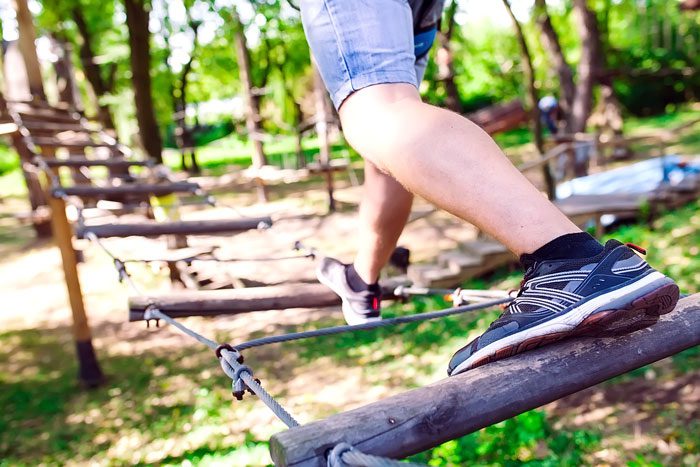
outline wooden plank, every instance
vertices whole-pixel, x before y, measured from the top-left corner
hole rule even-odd
[[[12,123],[0,123],[0,136],[5,135],[9,135],[14,133],[18,131],[18,128],[16,124]]]
[[[76,124],[80,122],[73,114],[59,113],[50,110],[34,109],[30,111],[18,112],[21,118],[24,123],[31,122],[40,122],[65,123]]]
[[[653,195],[650,193],[642,193],[640,194],[616,194],[594,195],[575,195],[556,201],[555,204],[566,216],[577,216],[587,214],[593,215],[614,214],[621,211],[628,212],[637,212],[646,201],[653,201]]]
[[[136,195],[146,195],[163,196],[175,193],[193,193],[199,190],[199,184],[188,182],[176,182],[165,184],[126,184],[114,186],[104,186],[84,185],[60,188],[65,195],[92,198],[96,198],[113,196]]]
[[[85,157],[77,157],[73,156],[67,159],[47,159],[46,162],[49,167],[97,167],[99,166],[111,168],[125,168],[139,166],[150,166],[152,162],[141,160],[131,160],[119,158],[107,159],[92,159]]]
[[[49,122],[36,120],[34,121],[23,121],[23,125],[31,132],[39,131],[46,132],[65,132],[70,131],[80,133],[87,133],[99,131],[98,129],[87,127],[78,122],[74,123],[66,122]]]
[[[535,408],[627,372],[700,344],[700,293],[680,300],[675,310],[662,318],[652,327],[616,338],[572,339],[521,354],[517,356],[489,364],[430,385],[375,402],[360,408],[282,432],[273,436],[270,445],[272,458],[276,466],[319,467],[326,465],[326,452],[338,443],[347,442],[365,453],[394,458],[402,458],[420,452]]]
[[[153,305],[171,317],[228,315],[258,311],[273,310],[293,308],[310,308],[340,305],[340,300],[337,295],[325,286],[319,283],[297,283],[262,287],[175,293],[169,295],[134,297],[129,299],[129,321],[142,320],[144,311],[148,306]]]
[[[106,142],[97,142],[86,140],[78,140],[74,139],[66,140],[62,140],[52,137],[33,137],[32,141],[35,145],[44,147],[55,148],[78,149],[83,149],[89,147],[107,147],[114,148],[119,147],[115,144]]]
[[[272,220],[268,217],[261,218],[250,218],[226,220],[212,220],[190,221],[129,223],[107,224],[79,227],[76,231],[77,238],[85,238],[87,232],[92,232],[99,238],[136,236],[153,237],[164,235],[208,235],[241,232],[258,228],[263,224],[272,226]]]
[[[315,283],[291,283],[276,285],[220,290],[202,290],[194,292],[181,292],[173,294],[129,298],[130,321],[142,320],[145,308],[152,304],[173,317],[210,316],[236,314],[277,309],[326,307],[339,305],[341,301],[335,293],[322,284]],[[383,300],[390,300],[400,298],[393,295],[397,286],[409,284],[405,279],[394,278],[381,281]]]

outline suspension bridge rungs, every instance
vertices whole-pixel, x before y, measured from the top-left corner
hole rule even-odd
[[[65,194],[71,196],[85,197],[89,198],[109,196],[138,195],[149,195],[162,196],[177,193],[193,193],[199,190],[199,184],[188,182],[174,182],[176,183],[158,184],[127,184],[112,186],[78,185],[70,187],[65,187],[58,190]]]
[[[210,316],[292,308],[309,308],[335,306],[341,302],[338,296],[326,287],[318,283],[299,283],[272,286],[219,290],[211,290],[175,293],[167,295],[131,297],[129,301],[129,321],[143,320],[143,314],[148,306],[152,305],[173,318],[192,316]]]
[[[653,326],[627,335],[613,338],[581,338],[564,341],[483,366],[456,376],[349,411],[276,434],[270,442],[271,454],[276,466],[313,467],[326,466],[326,453],[337,444],[345,441],[365,453],[394,458],[402,458],[420,452],[535,408],[604,381],[700,344],[700,293],[680,300],[674,311],[664,316]]]
[[[154,237],[164,235],[210,235],[241,232],[272,225],[272,220],[268,217],[254,218],[223,220],[214,220],[162,222],[120,223],[78,227],[75,234],[79,238],[85,238],[90,231],[99,238],[139,236],[144,237]]]

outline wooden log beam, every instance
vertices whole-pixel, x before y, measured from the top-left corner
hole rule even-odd
[[[86,127],[79,122],[74,123],[68,122],[59,122],[33,121],[24,121],[24,126],[31,132],[37,131],[58,133],[61,132],[65,132],[69,131],[81,133],[87,133],[99,131],[98,129]]]
[[[199,184],[188,182],[176,182],[165,184],[128,184],[113,186],[105,186],[84,185],[60,188],[60,191],[67,195],[89,198],[95,198],[115,196],[134,195],[146,195],[163,196],[175,193],[193,193],[200,189]]]
[[[148,161],[140,160],[132,160],[116,158],[112,159],[92,159],[84,157],[71,157],[67,159],[47,159],[46,162],[49,167],[97,167],[120,168],[126,168],[140,166],[148,166],[152,163]]]
[[[163,312],[172,317],[229,315],[256,311],[275,310],[291,308],[307,308],[335,306],[341,303],[337,295],[325,286],[319,283],[297,283],[271,286],[221,290],[214,290],[174,293],[169,295],[134,297],[129,299],[129,321],[143,320],[143,315],[148,305],[153,305]]]
[[[77,238],[85,238],[88,232],[95,234],[98,238],[139,236],[146,237],[154,237],[164,235],[209,235],[241,232],[258,228],[263,224],[267,226],[272,225],[272,220],[268,217],[252,218],[225,220],[207,220],[195,221],[157,222],[130,223],[108,224],[79,227],[76,231]]]
[[[129,301],[129,321],[143,320],[143,314],[148,306],[153,305],[172,317],[207,316],[227,315],[251,312],[293,308],[319,308],[339,305],[341,301],[337,295],[321,283],[287,283],[289,284],[221,290],[206,290],[172,293],[174,294],[137,297],[132,297]],[[388,280],[382,281],[383,299],[394,299],[394,291],[399,284],[406,283]]]
[[[700,344],[700,293],[681,300],[674,311],[662,317],[655,325],[628,335],[614,338],[571,339],[477,368],[427,386],[372,403],[366,406],[276,434],[271,440],[270,449],[276,466],[313,467],[326,466],[326,452],[338,443],[347,442],[365,453],[394,458],[404,458],[556,400],[619,375]]]
[[[62,140],[52,137],[33,137],[32,141],[35,145],[43,147],[52,148],[81,149],[89,147],[104,147],[117,148],[118,146],[111,142],[97,142],[85,140],[77,140],[73,139],[69,140]]]

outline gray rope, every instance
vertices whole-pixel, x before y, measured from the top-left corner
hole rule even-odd
[[[106,254],[111,258],[118,275],[119,282],[126,282],[137,295],[144,295],[140,288],[131,277],[126,268],[125,262],[120,259],[110,251],[96,235],[88,229],[84,235],[84,237],[100,247],[103,251]]]
[[[327,462],[327,467],[428,467],[423,464],[401,462],[396,460],[383,457],[366,454],[356,449],[348,443],[340,443],[333,448],[329,454]]]
[[[263,388],[259,381],[253,377],[252,370],[238,361],[241,359],[241,355],[236,349],[230,350],[222,347],[216,342],[190,329],[154,307],[147,308],[144,318],[149,319],[161,319],[191,337],[215,351],[218,349],[220,357],[221,366],[223,370],[233,381],[233,390],[241,392],[247,388],[260,398],[276,416],[290,428],[299,426],[298,422]],[[244,386],[239,382],[241,381],[246,385]]]
[[[204,253],[200,255],[194,255],[188,258],[185,258],[184,261],[220,262],[222,263],[239,262],[269,262],[302,259],[314,259],[315,257],[314,253],[309,253],[302,255],[293,255],[272,257],[254,258],[220,258],[215,256],[211,257],[202,257],[210,253]],[[123,263],[141,263],[164,262],[169,262],[173,260],[162,258],[151,258],[145,259],[134,258],[122,260]]]
[[[273,336],[268,336],[248,341],[235,346],[237,350],[242,350],[272,344],[323,336],[339,334],[361,330],[368,330],[396,325],[429,320],[480,310],[489,307],[511,302],[513,298],[507,297],[458,307],[450,308],[434,312],[424,313],[387,319],[358,325],[345,325],[312,330]]]

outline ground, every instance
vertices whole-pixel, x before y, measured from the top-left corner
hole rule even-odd
[[[0,279],[4,304],[0,319],[0,438],[0,465],[162,464],[167,465],[265,465],[270,462],[266,442],[272,434],[286,428],[254,397],[237,403],[230,395],[230,380],[223,375],[211,351],[168,327],[147,329],[143,323],[127,323],[127,287],[118,284],[109,259],[101,250],[81,243],[86,259],[80,272],[98,356],[109,381],[104,387],[86,392],[76,385],[76,368],[70,330],[70,317],[57,248],[33,240],[31,229],[18,223],[12,216],[25,208],[22,199],[9,195],[0,205]],[[696,348],[417,456],[417,460],[440,466],[520,464],[551,465],[697,465],[700,461],[700,353]],[[247,362],[266,387],[300,421],[307,422],[444,378],[447,362],[454,351],[485,328],[499,310],[436,321],[260,348],[246,352]],[[292,242],[299,239],[340,257],[349,257],[353,248],[354,210],[350,207],[330,216],[324,215],[324,191],[319,183],[307,185],[308,191],[278,199],[264,208],[250,205],[251,196],[226,193],[221,198],[242,207],[239,215],[273,214],[277,221],[273,229],[225,238],[200,239],[222,245],[225,253],[239,257],[289,254]],[[700,204],[696,203],[658,218],[652,231],[643,225],[623,226],[610,235],[650,248],[647,260],[678,280],[684,293],[700,291]],[[218,341],[235,343],[264,335],[325,326],[342,322],[337,309],[272,311],[212,319],[190,318],[183,322]],[[416,252],[416,259],[426,259],[475,233],[444,214],[432,214],[412,222],[403,241]],[[273,264],[236,264],[228,267],[233,274],[274,282],[290,277],[312,279],[314,265],[308,260],[292,260]],[[386,308],[386,316],[414,313],[447,305],[441,298],[424,298]],[[468,285],[498,289],[515,288],[520,277],[517,272],[503,271]],[[151,291],[168,288],[164,273],[133,265],[134,277]],[[152,250],[153,242],[115,239],[106,244],[125,257]],[[189,213],[193,216],[231,216],[225,208]],[[357,194],[350,188],[339,196],[351,200]],[[416,210],[424,214],[428,206],[419,203]],[[691,136],[687,148],[699,143]]]

